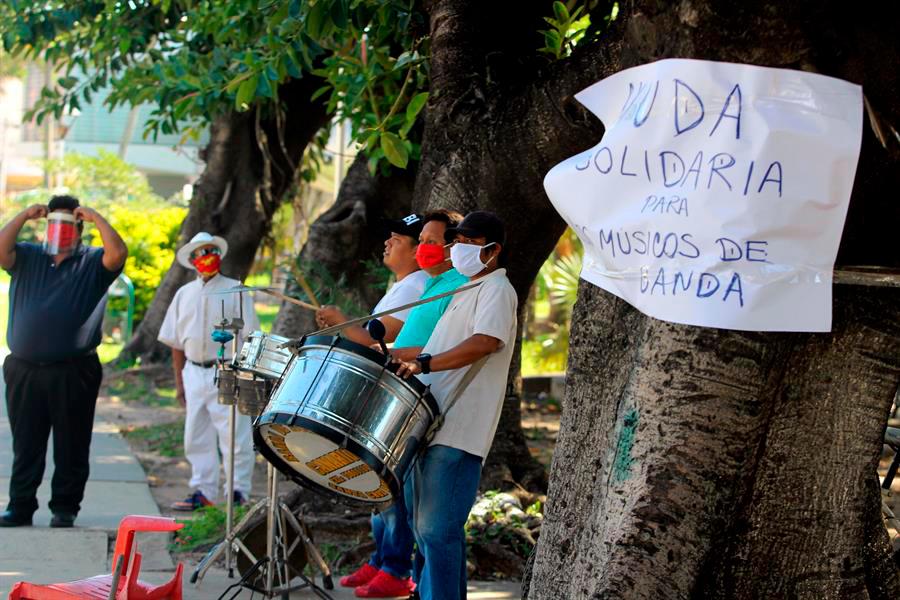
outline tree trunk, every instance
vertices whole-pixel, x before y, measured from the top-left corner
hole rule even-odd
[[[380,264],[384,238],[381,223],[383,218],[398,218],[410,213],[415,169],[394,171],[387,177],[369,175],[366,156],[359,154],[342,182],[336,203],[311,226],[308,238],[297,260],[298,266],[313,288],[321,288],[324,282],[317,280],[316,273],[323,269],[336,282],[343,274],[343,284],[340,291],[361,312],[360,316],[374,307],[384,292],[384,286],[373,285],[371,274],[367,272],[365,261],[375,261]],[[317,329],[313,312],[290,303],[283,302],[273,327],[274,332],[287,337],[298,338]],[[303,296],[302,288],[289,277],[288,295]]]
[[[566,396],[551,477],[547,507],[527,598],[897,598],[900,592],[897,569],[892,565],[873,480],[889,408],[900,378],[900,290],[835,286],[833,331],[829,334],[782,334],[743,332],[677,325],[651,319],[609,293],[582,281],[573,319]],[[574,92],[602,76],[658,58],[681,56],[806,69],[864,83],[868,100],[888,123],[897,123],[898,45],[889,18],[874,18],[836,3],[746,3],[724,7],[705,0],[665,4],[647,2],[627,5],[603,48],[582,52],[571,63],[599,65]],[[867,129],[838,263],[897,266],[898,257],[888,241],[900,207],[885,200],[899,184],[897,140],[882,148]]]
[[[422,158],[413,203],[418,210],[447,208],[466,213],[476,209],[494,211],[507,225],[508,276],[518,294],[521,324],[531,284],[565,228],[565,224],[550,204],[542,187],[543,175],[558,161],[591,146],[601,130],[596,119],[557,92],[540,66],[521,57],[533,57],[537,39],[530,34],[537,31],[550,8],[536,3],[512,12],[504,3],[477,3],[467,0],[435,0],[425,4],[430,15],[432,48],[431,69],[432,77],[431,94],[426,119]],[[496,436],[482,475],[482,489],[522,486],[532,491],[546,490],[546,471],[529,453],[521,427],[520,333],[509,376],[508,390]],[[501,32],[492,26],[499,18],[506,24]]]
[[[203,231],[222,236],[228,241],[229,250],[223,261],[222,273],[242,281],[250,269],[261,241],[270,229],[272,217],[283,199],[294,187],[296,173],[306,147],[318,130],[327,123],[328,116],[322,103],[309,101],[310,95],[322,81],[311,77],[284,85],[280,94],[287,108],[283,121],[275,115],[263,117],[258,112],[230,113],[219,117],[210,128],[210,140],[204,152],[206,167],[196,185],[188,214],[180,230],[178,246],[187,243],[196,233]],[[146,362],[165,358],[168,354],[156,339],[167,309],[177,290],[196,275],[173,261],[141,323],[123,352],[131,356],[141,356]],[[265,148],[268,160],[264,156],[261,146]]]

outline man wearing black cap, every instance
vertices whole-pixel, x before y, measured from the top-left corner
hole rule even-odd
[[[382,513],[373,517],[373,534],[376,539],[376,551],[368,562],[352,574],[341,578],[341,586],[356,588],[357,597],[390,597],[406,594],[409,590],[411,559],[413,544],[412,534],[405,522],[405,513],[401,513],[402,523],[393,507]],[[384,243],[383,262],[397,279],[373,310],[373,314],[416,301],[423,295],[429,274],[420,269],[415,256],[424,223],[423,215],[411,214],[401,219],[384,221],[385,229],[389,236]],[[399,333],[412,309],[408,309],[378,318],[386,327],[385,342],[392,343]],[[337,306],[324,306],[317,311],[316,320],[320,327],[332,326],[349,320]],[[341,335],[353,341],[368,346],[376,343],[365,328],[358,326],[351,326],[341,330]],[[362,590],[379,577],[379,587],[387,587],[397,592],[384,596],[374,591],[370,596]]]
[[[413,529],[418,547],[424,558],[424,567],[418,575],[417,590],[423,600],[458,600],[466,597],[466,555],[464,526],[476,496],[483,461],[489,451],[500,417],[517,328],[517,296],[499,263],[505,242],[503,222],[493,213],[477,211],[467,215],[460,225],[447,231],[454,241],[450,257],[454,268],[479,286],[455,296],[420,354],[413,361],[401,361],[397,374],[406,377],[416,374],[423,383],[429,384],[445,420],[424,455],[417,461],[404,489],[405,496],[411,497]]]
[[[384,241],[383,263],[393,274],[396,280],[372,311],[373,314],[416,301],[423,293],[428,274],[420,270],[416,260],[416,249],[423,224],[422,216],[418,214],[411,214],[401,219],[384,221],[389,237]],[[317,325],[324,328],[342,323],[350,319],[338,307],[329,305],[319,309],[316,314]],[[394,341],[411,309],[407,309],[379,319],[385,326],[385,343]],[[368,346],[376,343],[365,328],[358,326],[350,326],[341,331],[341,335],[355,342]]]
[[[103,372],[97,354],[108,289],[123,268],[129,250],[114,228],[93,209],[81,206],[73,196],[54,196],[47,206],[34,205],[15,216],[0,231],[0,266],[11,274],[9,328],[6,336],[11,353],[3,363],[7,407],[13,438],[13,459],[8,509],[0,515],[0,527],[28,526],[38,506],[36,493],[43,477],[49,435],[52,429],[55,469],[51,484],[51,527],[72,527],[81,504],[89,472],[89,455],[95,406]],[[21,229],[28,220],[48,218],[47,234],[43,246],[15,241]],[[81,242],[83,221],[95,223],[104,248],[85,247]]]

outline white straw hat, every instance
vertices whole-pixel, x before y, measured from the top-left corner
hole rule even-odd
[[[227,253],[228,247],[227,241],[223,238],[219,236],[214,236],[206,232],[199,232],[185,245],[178,250],[176,256],[178,263],[187,268],[193,270],[194,268],[190,261],[190,257],[194,250],[200,247],[208,245],[216,245],[220,250],[223,259]]]

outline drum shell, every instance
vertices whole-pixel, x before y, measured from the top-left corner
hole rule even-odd
[[[217,398],[217,402],[222,405],[233,405],[235,402],[235,396],[237,392],[236,372],[227,366],[220,366],[216,372]]]
[[[344,446],[358,456],[387,482],[394,498],[399,496],[402,483],[413,463],[426,432],[438,413],[437,405],[421,382],[403,380],[384,367],[384,356],[363,347],[341,339],[342,346],[334,347],[324,343],[306,343],[297,350],[254,429],[254,436],[260,451],[284,473],[303,485],[327,489],[304,476],[278,457],[263,439],[258,427],[265,424],[296,425]],[[363,502],[369,506],[386,507],[391,503]],[[352,347],[361,348],[367,355],[352,351]]]
[[[235,367],[241,371],[254,374],[260,377],[271,379],[277,379],[281,377],[292,356],[289,350],[281,347],[284,343],[289,342],[289,338],[268,334],[260,331],[256,331],[250,334],[242,346]]]
[[[244,415],[255,417],[262,413],[265,409],[269,401],[269,396],[275,384],[274,380],[256,377],[251,374],[243,373],[239,372],[235,378],[237,391],[235,397],[238,412]]]

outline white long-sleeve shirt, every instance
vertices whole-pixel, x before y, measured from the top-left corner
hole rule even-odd
[[[238,336],[238,349],[249,334],[260,329],[259,321],[253,305],[253,299],[249,293],[212,295],[206,295],[212,291],[217,291],[241,285],[237,280],[218,274],[206,283],[200,277],[180,288],[169,306],[158,336],[158,340],[171,348],[183,350],[188,360],[198,363],[208,362],[217,358],[220,345],[211,339],[212,331],[222,322],[224,302],[224,317],[229,320],[240,315],[240,297],[243,297],[243,309],[244,329]],[[225,358],[229,360],[232,356],[232,342],[225,344]]]

